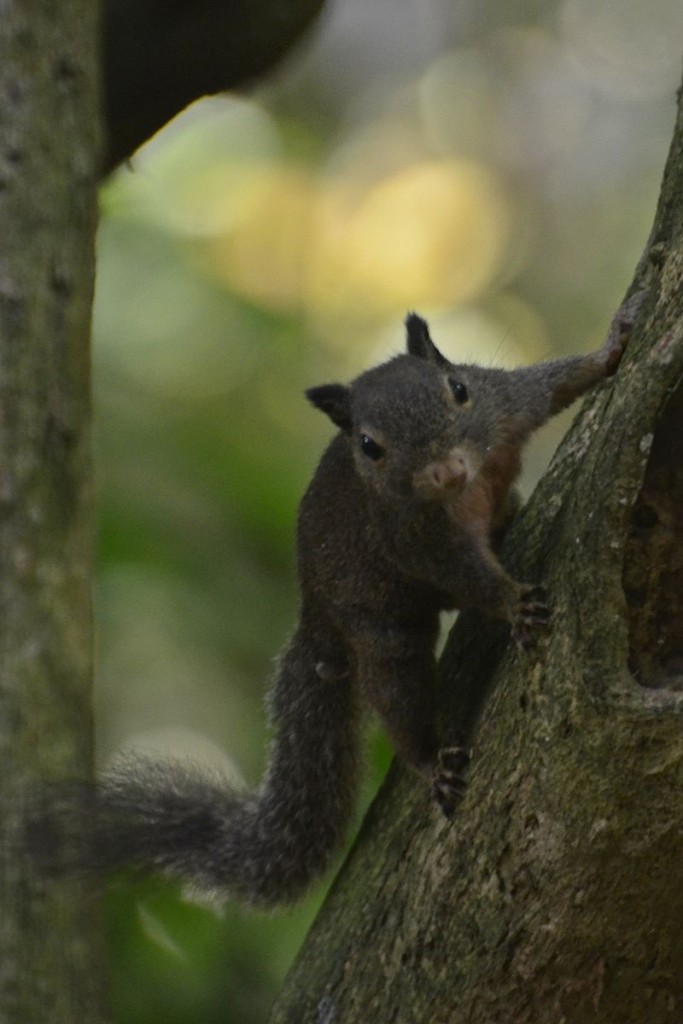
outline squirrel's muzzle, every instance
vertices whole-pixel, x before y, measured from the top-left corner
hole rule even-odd
[[[447,458],[431,462],[415,473],[413,477],[413,485],[416,494],[424,498],[434,500],[443,500],[455,492],[464,489],[471,477],[471,472],[464,454],[459,450],[453,450]]]

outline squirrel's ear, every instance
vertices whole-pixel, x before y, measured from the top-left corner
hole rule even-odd
[[[407,351],[410,355],[430,361],[440,366],[445,366],[449,365],[448,361],[437,348],[431,339],[427,322],[415,312],[408,314],[405,320],[407,335]]]
[[[346,433],[350,433],[352,425],[351,413],[350,392],[348,388],[339,384],[330,384],[310,388],[305,393],[310,402],[328,416],[336,426]]]

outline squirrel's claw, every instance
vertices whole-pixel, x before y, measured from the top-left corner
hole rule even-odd
[[[528,650],[534,645],[538,632],[547,627],[551,617],[546,590],[541,585],[522,586],[512,625],[512,636],[519,647],[524,650]]]
[[[432,795],[446,818],[451,820],[467,789],[466,774],[470,760],[469,752],[463,747],[458,745],[443,746],[439,751],[433,773],[431,788]]]

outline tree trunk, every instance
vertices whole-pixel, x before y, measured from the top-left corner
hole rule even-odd
[[[32,865],[16,855],[22,805],[39,780],[87,776],[92,770],[92,734],[89,708],[92,660],[90,589],[92,547],[89,418],[89,326],[93,283],[96,206],[98,101],[96,4],[91,0],[65,0],[57,5],[26,0],[3,6],[0,21],[0,433],[0,795],[3,840],[0,849],[0,1019],[12,1024],[96,1022],[103,1020],[99,914],[91,894],[70,882],[65,886],[43,880]]]
[[[683,899],[680,825],[683,728],[683,105],[682,101],[654,228],[630,292],[646,289],[644,305],[617,376],[588,400],[542,482],[507,537],[502,557],[517,577],[546,583],[555,613],[549,634],[530,655],[507,645],[505,630],[475,614],[462,615],[449,640],[442,662],[445,718],[472,732],[486,693],[491,695],[475,730],[470,790],[455,821],[446,824],[421,784],[395,767],[367,817],[359,837],[273,1009],[272,1024],[349,1024],[374,1019],[386,1024],[678,1024],[683,1018]]]

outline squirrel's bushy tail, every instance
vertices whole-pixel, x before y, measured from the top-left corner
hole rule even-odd
[[[266,775],[255,793],[236,791],[217,778],[178,762],[158,762],[139,756],[121,758],[90,794],[86,792],[80,814],[72,803],[71,822],[66,805],[57,797],[49,812],[51,840],[58,840],[67,870],[109,871],[127,868],[174,877],[196,889],[266,907],[293,901],[327,867],[342,838],[352,812],[357,788],[359,731],[355,692],[349,677],[321,678],[303,639],[297,634],[282,656],[271,700],[274,734]],[[76,835],[76,827],[90,834]]]

